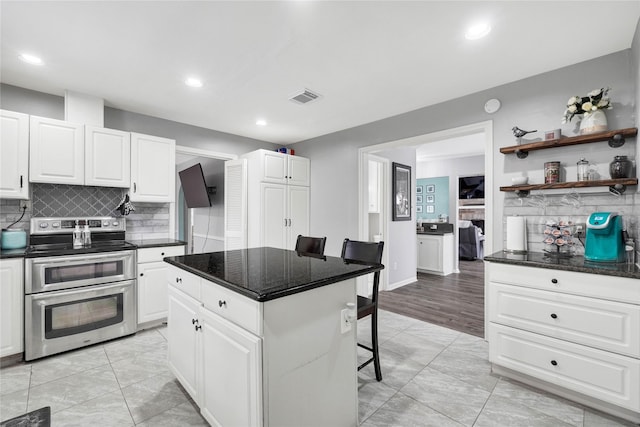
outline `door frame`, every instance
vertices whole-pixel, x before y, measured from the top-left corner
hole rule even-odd
[[[186,146],[176,145],[175,150],[176,155],[180,154],[191,155],[195,157],[200,157],[224,160],[236,160],[239,155],[191,147]],[[179,197],[179,176],[178,178],[177,170],[174,178],[176,181],[176,187],[175,202],[169,204],[170,229],[169,232],[170,237],[176,239],[177,237],[177,208]],[[191,211],[189,221],[193,224],[193,211]]]
[[[367,184],[368,178],[368,154],[400,147],[414,147],[432,142],[479,133],[483,133],[485,142],[485,162],[484,166],[485,174],[485,234],[484,253],[493,253],[493,241],[494,237],[493,226],[493,202],[494,198],[493,183],[494,144],[493,137],[493,120],[479,122],[403,139],[362,147],[358,151],[359,183],[358,197],[359,201],[359,211],[358,216],[359,236],[362,240],[367,238],[368,224],[368,207],[366,203],[368,188]],[[458,237],[457,226],[458,228],[457,210],[454,215],[449,215],[454,217],[454,236],[457,242]],[[456,250],[455,268],[458,272],[457,246],[456,242]],[[385,287],[380,289],[389,289],[389,283],[385,282]],[[415,188],[415,173],[412,179]],[[385,239],[389,238],[388,234],[385,234]]]

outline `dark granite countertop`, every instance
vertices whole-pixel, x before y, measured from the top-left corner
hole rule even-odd
[[[497,252],[483,258],[485,261],[508,264],[578,272],[640,279],[640,269],[637,265],[633,266],[622,263],[616,263],[596,262],[585,260],[583,256],[561,257],[554,257],[541,252],[531,252],[524,254],[515,254],[504,252]]]
[[[26,248],[23,248],[19,249],[4,249],[0,251],[0,259],[4,259],[15,258],[25,257]]]
[[[309,290],[381,270],[383,265],[367,265],[352,263],[347,264],[339,257],[320,257],[300,256],[294,251],[268,247],[237,250],[169,257],[163,259],[168,263],[258,301],[266,301]]]
[[[439,231],[431,232],[425,231],[421,232],[419,231],[418,230],[417,235],[439,235],[441,236],[447,234],[452,234],[452,232]]]
[[[167,246],[177,246],[186,245],[186,242],[174,239],[166,238],[162,238],[158,239],[137,239],[133,240],[127,239],[126,241],[137,246],[139,248],[147,248]]]

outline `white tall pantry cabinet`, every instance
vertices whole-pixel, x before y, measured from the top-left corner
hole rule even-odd
[[[310,200],[310,160],[305,158],[266,150],[258,150],[247,154],[237,161],[228,161],[225,165],[225,204],[225,249],[268,246],[285,249],[294,249],[297,236],[309,234]]]

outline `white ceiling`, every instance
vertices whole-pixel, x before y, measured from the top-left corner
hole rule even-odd
[[[281,144],[292,143],[392,116],[630,47],[640,12],[640,1],[386,1],[372,2],[358,1],[224,2],[202,1],[0,1],[1,82],[61,96],[67,89],[103,98],[107,106]],[[484,40],[466,41],[464,29],[480,20],[488,20],[494,29]],[[296,105],[287,98],[305,87],[322,94],[322,98],[307,105]],[[32,66],[17,60],[22,51],[41,56],[46,65]],[[203,78],[205,86],[197,90],[182,84],[188,75]],[[267,119],[268,126],[255,126],[257,118]]]

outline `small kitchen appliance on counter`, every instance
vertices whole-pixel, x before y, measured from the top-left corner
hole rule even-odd
[[[622,229],[622,217],[616,212],[596,212],[591,214],[586,224],[585,259],[590,261],[605,262],[625,262],[625,247]]]

